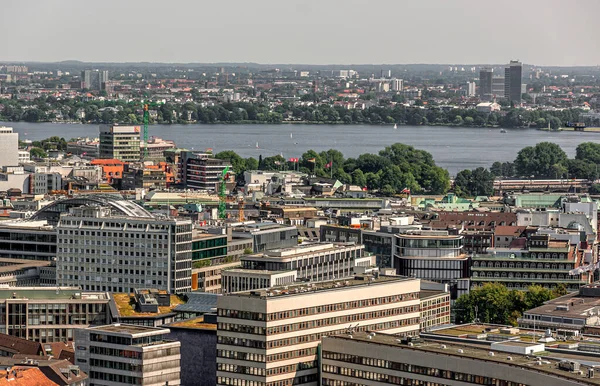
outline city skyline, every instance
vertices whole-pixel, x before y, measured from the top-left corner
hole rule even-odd
[[[0,61],[26,61],[49,62],[72,60],[91,62],[238,63],[250,62],[270,64],[281,63],[341,64],[474,63],[506,63],[510,58],[543,66],[595,65],[600,63],[600,54],[590,49],[600,28],[591,18],[600,10],[600,3],[584,0],[567,3],[555,1],[503,2],[502,7],[494,7],[471,0],[461,0],[450,3],[435,1],[409,4],[381,1],[367,5],[357,1],[296,4],[282,3],[266,0],[259,4],[234,1],[226,9],[217,3],[201,4],[183,0],[170,3],[174,12],[160,20],[156,17],[160,4],[154,0],[145,2],[133,1],[124,4],[109,0],[94,8],[71,0],[57,0],[35,4],[32,12],[31,2],[7,1],[0,31],[11,38],[5,44],[5,49]],[[23,18],[14,16],[27,14],[27,34],[17,32],[22,26]],[[57,18],[66,16],[69,22],[56,23]]]

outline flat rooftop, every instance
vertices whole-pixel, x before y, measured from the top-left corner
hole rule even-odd
[[[400,276],[384,276],[380,275],[376,278],[372,275],[358,275],[353,278],[318,282],[310,282],[301,284],[297,284],[285,286],[277,286],[264,290],[256,290],[237,292],[226,296],[232,296],[247,297],[272,298],[288,296],[300,296],[305,294],[323,291],[333,291],[345,288],[372,285],[377,285],[394,282],[418,280],[418,279]]]
[[[204,330],[217,331],[217,325],[213,323],[208,323],[204,321],[204,315],[199,317],[180,321],[169,324],[168,327],[179,328],[193,329]]]
[[[358,245],[354,243],[331,243],[315,242],[313,243],[307,243],[292,247],[273,249],[261,253],[250,255],[246,255],[245,258],[288,258],[328,251],[333,251],[345,249],[351,247],[357,247]]]
[[[102,332],[113,333],[127,335],[134,335],[143,334],[154,335],[157,333],[161,333],[165,334],[171,332],[166,328],[143,326],[139,325],[121,324],[111,324],[102,326],[90,327],[88,329],[97,331]]]
[[[584,363],[588,363],[591,368],[596,361],[600,365],[600,356],[594,357],[579,355],[570,355],[563,357],[562,354],[543,352],[528,356],[512,353],[508,353],[495,350],[491,350],[490,346],[485,346],[466,343],[457,343],[433,339],[426,337],[420,342],[413,342],[412,347],[402,342],[397,336],[378,333],[374,336],[362,332],[350,335],[335,335],[326,337],[325,339],[351,340],[396,347],[403,350],[424,351],[443,355],[495,362],[512,366],[520,367],[527,370],[535,371],[576,381],[582,384],[595,385],[600,385],[600,378],[585,378],[577,373],[573,373],[558,368],[558,363],[565,359],[581,362],[583,371],[587,375]],[[541,357],[543,361],[539,365],[536,357]],[[489,355],[490,351],[494,352],[494,356]]]
[[[4,288],[0,287],[0,299],[26,299],[42,301],[65,300],[93,300],[106,301],[109,299],[109,295],[105,292],[89,292],[73,287],[16,287]]]
[[[153,317],[173,313],[175,307],[185,303],[182,299],[175,295],[170,295],[170,306],[159,306],[159,313],[141,312],[136,311],[135,297],[132,294],[116,293],[112,295],[120,317]]]
[[[581,318],[587,319],[586,318],[590,317],[589,311],[593,311],[595,315],[597,315],[598,307],[600,307],[600,297],[588,296],[581,296],[579,293],[575,292],[551,300],[540,306],[524,312],[524,314],[541,315],[546,315],[562,317]]]
[[[420,299],[425,299],[442,295],[450,295],[450,293],[448,292],[443,291],[439,290],[421,290],[419,294],[420,295]]]

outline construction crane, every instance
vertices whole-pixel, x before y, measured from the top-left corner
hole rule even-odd
[[[220,179],[219,193],[219,197],[218,216],[221,220],[226,218],[226,199],[227,201],[226,192],[226,182],[228,178],[229,166],[226,166],[224,170],[222,171]]]
[[[143,104],[143,138],[144,146],[142,158],[142,162],[148,158],[148,146],[149,132],[148,127],[150,118],[149,109],[151,107],[156,107],[162,104],[157,102],[148,102]]]

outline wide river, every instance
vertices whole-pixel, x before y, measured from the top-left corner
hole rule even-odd
[[[400,142],[431,152],[437,165],[448,169],[452,176],[464,168],[488,167],[495,161],[513,161],[521,148],[545,141],[557,143],[572,158],[578,144],[589,141],[600,142],[600,133],[568,132],[545,132],[528,129],[516,129],[501,133],[499,129],[475,128],[399,126],[395,131],[392,126],[350,125],[313,125],[307,124],[251,125],[200,125],[187,125],[154,125],[149,127],[149,135],[172,140],[180,147],[196,150],[212,148],[215,153],[224,150],[232,150],[244,157],[272,156],[281,153],[285,158],[298,157],[308,149],[321,151],[333,148],[342,152],[345,157],[355,157],[363,153],[376,153],[388,145]],[[52,136],[59,136],[68,139],[78,137],[98,137],[98,125],[10,122],[0,122],[0,125],[12,126],[20,135],[20,139],[40,140]]]

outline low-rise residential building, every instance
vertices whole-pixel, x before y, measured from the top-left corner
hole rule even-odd
[[[181,385],[180,351],[181,343],[167,339],[170,329],[163,328],[117,324],[91,327],[77,330],[75,337],[76,348],[75,355],[76,362],[89,377],[89,384],[108,385]]]

